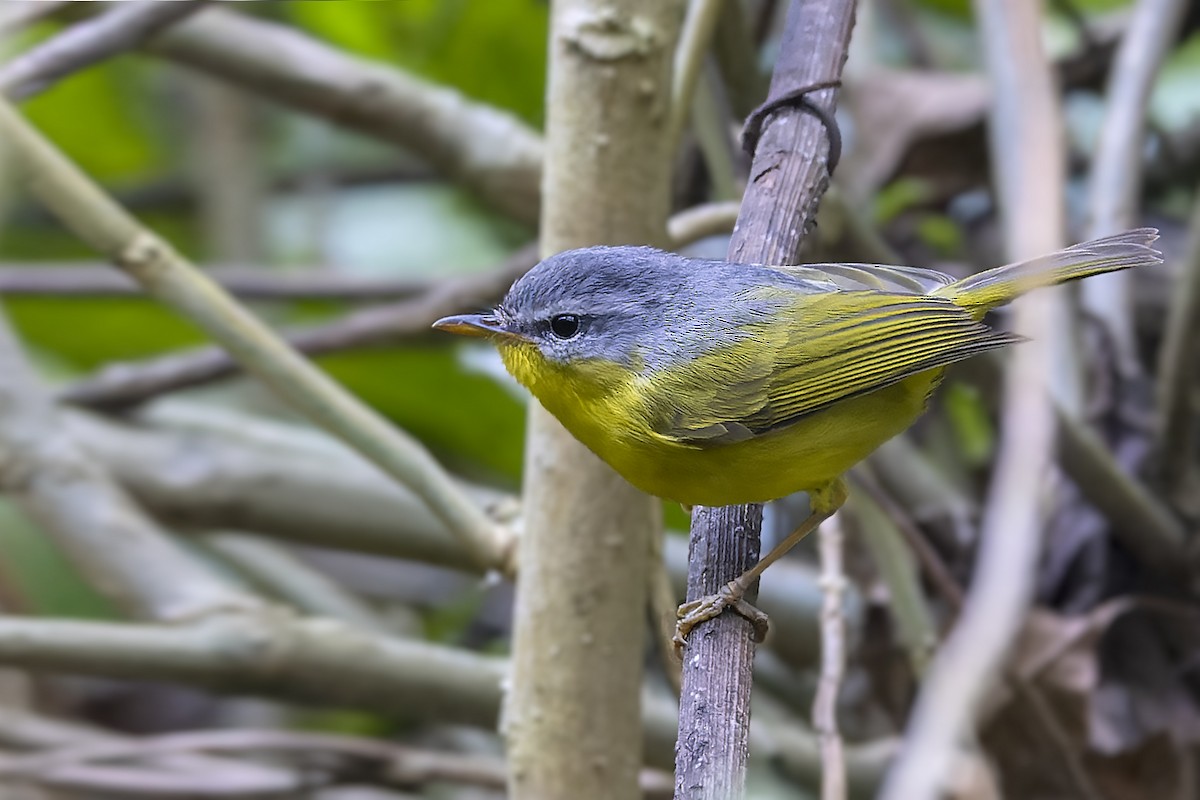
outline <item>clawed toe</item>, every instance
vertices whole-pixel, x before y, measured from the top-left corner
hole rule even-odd
[[[744,587],[736,580],[724,585],[720,592],[682,604],[677,611],[678,619],[675,632],[672,640],[677,654],[681,654],[683,648],[691,631],[701,623],[719,616],[727,607],[749,620],[754,627],[754,642],[762,642],[767,634],[769,623],[767,615],[759,609],[743,599]]]

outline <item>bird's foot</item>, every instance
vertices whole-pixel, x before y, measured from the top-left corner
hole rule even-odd
[[[719,592],[681,605],[677,613],[678,618],[673,639],[676,653],[680,655],[687,641],[687,637],[694,628],[701,623],[717,617],[727,608],[749,620],[753,626],[755,642],[761,642],[765,639],[769,625],[769,620],[766,614],[743,598],[746,588],[738,579],[725,584]]]

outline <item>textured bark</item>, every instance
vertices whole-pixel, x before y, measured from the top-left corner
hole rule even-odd
[[[511,763],[510,794],[515,798],[627,798],[636,796],[642,734],[639,713],[650,543],[657,524],[657,503],[628,486],[537,406],[531,412],[526,475],[526,527],[520,543],[512,690],[504,715]],[[644,3],[634,0],[559,0],[552,9],[542,239],[544,254],[584,245],[661,242],[669,207],[669,156],[665,134],[673,52],[682,10],[680,2]]]
[[[692,631],[685,654],[676,769],[676,798],[724,800],[743,795],[749,735],[749,707],[754,649],[749,621],[731,614],[724,614]],[[818,202],[828,183],[829,136],[817,117],[794,108],[777,111],[768,119],[755,154],[739,220],[728,251],[729,261],[793,264],[803,236],[812,227]],[[779,58],[771,84],[771,97],[840,77],[854,18],[854,0],[797,0],[790,6]],[[689,601],[713,593],[757,561],[761,529],[761,506],[695,510],[693,517],[688,593]],[[810,101],[832,111],[834,89],[809,94]]]

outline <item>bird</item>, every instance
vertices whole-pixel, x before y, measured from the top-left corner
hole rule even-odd
[[[492,341],[507,369],[570,433],[639,490],[689,507],[768,502],[803,490],[809,494],[810,515],[772,551],[717,593],[680,606],[674,644],[683,647],[692,628],[730,608],[751,620],[757,640],[766,635],[766,617],[743,598],[760,574],[838,509],[847,500],[845,473],[879,446],[909,427],[921,416],[951,363],[1022,341],[1023,337],[989,326],[984,315],[1027,291],[1117,270],[1161,263],[1155,228],[1140,228],[957,279],[938,271],[918,267],[832,263],[787,266],[698,259],[643,246],[598,246],[565,251],[548,257],[515,281],[501,302],[487,313],[449,316],[434,322],[435,329]]]

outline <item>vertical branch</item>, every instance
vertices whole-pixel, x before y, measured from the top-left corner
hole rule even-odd
[[[685,653],[676,762],[676,798],[726,800],[743,794],[748,747],[750,690],[753,650],[750,623],[737,615],[723,614],[692,631]],[[783,109],[770,116],[757,147],[737,225],[727,254],[730,261],[793,264],[802,238],[811,227],[817,205],[829,181],[827,162],[830,145],[827,132],[817,117],[795,109]],[[854,0],[794,0],[789,9],[782,45],[771,85],[771,97],[840,77],[854,19]],[[711,594],[755,563],[759,553],[762,511],[758,505],[712,509],[696,508],[692,520],[687,598],[691,600]],[[809,93],[808,100],[832,112],[834,89]]]
[[[510,795],[519,798],[578,798],[582,800],[637,796],[643,737],[639,709],[651,536],[657,535],[659,503],[629,486],[535,404],[531,411],[527,446],[525,530],[519,545],[521,572],[516,602],[511,693],[506,704],[505,725],[510,761]],[[638,0],[556,0],[552,9],[541,245],[545,255],[584,245],[662,242],[669,208],[670,152],[665,134],[670,98],[672,57],[683,9],[680,2],[643,3]]]
[[[1052,361],[1049,348],[1061,302],[1054,291],[1043,291],[1018,300],[1014,307],[1016,328],[1034,340],[1016,349],[1007,375],[1000,446],[984,519],[976,576],[957,624],[928,671],[912,715],[907,743],[884,786],[884,800],[929,800],[940,796],[955,754],[1016,635],[1030,599],[1040,542],[1040,502],[1045,476],[1050,468],[1055,426],[1048,390]],[[1063,194],[1065,163],[1058,92],[1041,40],[1039,0],[975,0],[982,43],[995,97],[989,125],[993,164],[1009,257],[1020,260],[1061,247],[1064,227]]]
[[[1146,110],[1154,80],[1179,27],[1188,4],[1185,0],[1138,0],[1114,60],[1109,81],[1107,108],[1092,169],[1088,209],[1089,216],[1085,239],[1097,238],[1121,232],[1135,225],[1141,183]],[[1082,305],[1107,331],[1114,353],[1118,373],[1128,378],[1142,375],[1134,328],[1132,276],[1124,271],[1095,277],[1081,284]]]
[[[184,89],[189,90],[191,106],[188,122],[193,176],[198,192],[200,221],[209,258],[220,263],[260,263],[264,253],[264,202],[267,190],[266,172],[258,166],[264,154],[259,141],[260,117],[258,104],[245,94],[204,76],[185,75]]]
[[[1195,202],[1189,224],[1187,245],[1180,260],[1181,269],[1169,309],[1159,359],[1157,379],[1159,408],[1156,429],[1157,449],[1163,480],[1176,502],[1188,496],[1188,478],[1194,478],[1193,444],[1196,421],[1192,401],[1198,375],[1197,344],[1200,340],[1200,202]]]
[[[842,561],[843,540],[841,514],[836,514],[820,526],[818,533],[823,599],[821,613],[822,643],[821,665],[817,692],[813,704],[813,725],[820,742],[822,766],[822,800],[845,800],[847,794],[845,758],[837,721],[837,702],[845,666],[845,626],[842,608],[842,599],[846,582]]]

